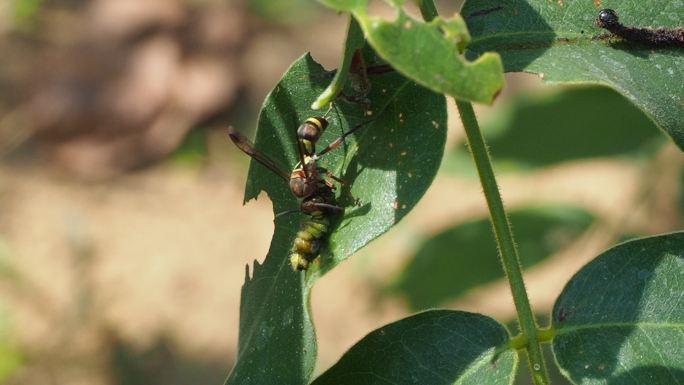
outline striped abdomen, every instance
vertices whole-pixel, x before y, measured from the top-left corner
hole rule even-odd
[[[324,242],[330,228],[330,219],[321,212],[318,212],[313,215],[309,216],[302,224],[298,232],[291,250],[290,260],[292,268],[296,271],[306,270],[311,262],[319,255],[320,249]]]

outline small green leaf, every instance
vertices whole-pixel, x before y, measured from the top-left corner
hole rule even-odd
[[[351,64],[355,54],[364,47],[365,43],[363,33],[357,21],[351,16],[349,16],[349,23],[342,62],[333,79],[328,86],[317,98],[311,105],[311,109],[317,110],[327,105],[341,92],[345,85]]]
[[[553,314],[553,326],[557,332],[552,343],[558,362],[565,374],[577,384],[641,385],[646,384],[684,384],[684,282],[684,233],[680,232],[636,240],[621,244],[605,252],[584,267],[571,279],[554,305]]]
[[[478,286],[503,277],[503,273],[491,231],[491,225],[487,217],[475,221],[457,225],[427,240],[402,271],[389,290],[404,296],[412,309],[424,309],[436,306],[455,298]],[[514,227],[523,267],[530,267],[571,243],[593,222],[594,218],[590,213],[578,208],[558,205],[518,209],[510,212],[510,219]]]
[[[355,13],[364,31],[369,42],[377,52],[395,68],[403,74],[436,92],[443,93],[458,99],[486,103],[491,103],[494,97],[504,85],[502,64],[498,54],[486,53],[472,62],[467,61],[461,54],[463,49],[470,39],[463,19],[457,14],[448,19],[437,18],[427,23],[416,20],[399,8],[397,19],[389,21],[376,17],[371,17],[359,12]]]
[[[454,97],[460,100],[491,103],[504,84],[503,67],[500,57],[494,53],[485,53],[474,61],[468,61],[462,54],[470,39],[465,22],[460,15],[456,14],[449,18],[438,17],[426,23],[415,19],[405,13],[401,7],[405,1],[390,1],[397,11],[397,17],[390,21],[367,14],[367,0],[319,0],[325,5],[339,11],[351,11],[361,26],[368,41],[375,51],[398,71],[422,85],[436,92]]]
[[[467,50],[474,56],[486,51],[497,51],[501,56],[507,72],[523,71],[541,74],[547,82],[592,83],[610,85],[641,109],[667,133],[680,148],[684,148],[684,83],[683,79],[684,57],[683,50],[676,48],[656,48],[604,38],[606,31],[595,26],[599,8],[612,8],[617,12],[622,23],[629,26],[678,28],[684,26],[684,2],[665,0],[644,1],[640,0],[571,1],[525,0],[469,0],[463,5],[462,13],[465,17],[473,39]],[[550,130],[554,130],[558,121],[549,121]]]
[[[453,384],[466,385],[511,385],[518,361],[516,352],[507,348],[508,335],[504,327],[493,319],[477,314],[446,310],[434,310],[420,313],[385,326],[370,333],[355,345],[332,367],[315,380],[312,385],[352,384],[361,385],[391,384],[395,385],[412,384],[449,385]]]
[[[251,279],[247,278],[242,290],[239,345],[237,362],[227,381],[228,384],[305,384],[314,368],[316,345],[308,305],[310,288],[316,278],[330,269],[388,229],[407,214],[423,195],[435,176],[442,156],[446,135],[446,104],[443,96],[435,94],[394,72],[370,76],[371,86],[367,105],[345,101],[351,94],[335,101],[329,120],[330,124],[321,139],[319,149],[359,124],[366,123],[341,145],[321,158],[320,164],[348,182],[338,190],[338,203],[345,208],[345,213],[335,223],[330,237],[321,255],[306,274],[293,272],[290,267],[289,256],[293,241],[304,215],[290,214],[279,216],[275,221],[275,229],[269,252],[263,264],[255,264]],[[321,114],[310,109],[310,105],[332,79],[332,73],[326,71],[309,56],[305,55],[294,63],[266,99],[260,114],[255,144],[258,149],[282,165],[284,170],[292,170],[298,161],[295,140],[297,126],[308,117]],[[288,184],[257,162],[251,162],[244,200],[255,198],[262,191],[266,191],[273,203],[274,213],[298,209],[298,203],[289,189]],[[377,58],[370,55],[365,60],[370,65],[376,64]]]

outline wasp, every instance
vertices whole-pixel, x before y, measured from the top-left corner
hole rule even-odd
[[[290,263],[293,270],[298,271],[307,270],[310,264],[318,255],[331,229],[331,223],[335,216],[341,213],[344,209],[338,205],[334,193],[335,187],[325,176],[342,184],[347,182],[336,177],[328,170],[318,165],[317,161],[321,156],[339,146],[347,137],[365,124],[358,125],[345,133],[320,151],[316,152],[315,146],[328,125],[326,117],[310,117],[303,122],[296,131],[299,162],[290,173],[285,172],[281,167],[266,154],[256,149],[253,143],[229,127],[229,136],[232,141],[239,149],[283,179],[287,182],[292,193],[300,202],[299,211],[309,216],[302,224],[293,243],[290,256]]]

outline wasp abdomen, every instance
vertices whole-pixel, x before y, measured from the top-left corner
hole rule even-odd
[[[310,117],[297,128],[297,136],[305,155],[313,155],[315,152],[315,145],[328,125],[328,121],[322,117]]]
[[[306,270],[311,262],[318,256],[322,244],[329,231],[330,221],[326,216],[312,216],[303,223],[294,241],[290,258],[292,268],[296,271]]]

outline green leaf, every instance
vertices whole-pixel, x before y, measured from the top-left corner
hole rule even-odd
[[[684,384],[684,282],[684,233],[680,232],[636,240],[621,244],[605,252],[584,267],[571,279],[554,305],[553,314],[553,326],[557,332],[552,345],[558,362],[565,374],[577,384],[641,385],[646,384]]]
[[[591,157],[632,156],[648,153],[662,137],[654,123],[629,101],[612,89],[604,86],[573,86],[569,87],[555,87],[539,92],[521,92],[514,98],[499,107],[496,114],[482,123],[484,135],[491,150],[497,171],[523,170]],[[466,146],[459,146],[444,159],[447,169],[456,173],[476,175],[472,162],[466,162],[470,157]]]
[[[458,13],[449,19],[436,18],[427,24],[414,19],[399,9],[397,18],[389,22],[377,17],[371,17],[361,14],[356,14],[369,42],[377,52],[395,68],[403,74],[436,92],[443,93],[461,100],[489,103],[504,85],[503,69],[499,55],[492,53],[486,53],[472,62],[466,61],[460,52],[470,39],[463,21]]]
[[[255,263],[253,275],[245,280],[242,294],[238,359],[227,384],[304,384],[314,368],[316,348],[308,305],[310,288],[316,278],[387,230],[409,212],[432,182],[440,163],[446,137],[446,105],[444,97],[418,86],[395,72],[372,76],[368,107],[338,99],[329,119],[330,124],[320,141],[320,148],[358,124],[367,123],[340,146],[324,156],[319,163],[349,183],[339,190],[338,203],[346,209],[344,215],[336,221],[332,234],[320,257],[306,274],[291,271],[289,260],[291,245],[304,215],[292,214],[279,216],[275,222],[275,229],[269,252],[263,264]],[[308,117],[320,114],[308,109],[311,103],[327,85],[333,74],[326,71],[309,56],[305,55],[294,63],[268,96],[260,114],[255,144],[258,149],[283,165],[284,169],[291,170],[298,161],[295,140],[297,126]],[[286,183],[260,164],[252,161],[248,175],[245,200],[256,197],[263,189],[273,202],[274,214],[299,208]],[[374,66],[376,58],[368,55],[367,63]]]
[[[352,61],[355,54],[364,47],[365,43],[363,33],[357,21],[350,15],[342,62],[337,71],[333,79],[328,86],[317,98],[311,105],[312,109],[317,110],[327,105],[339,94],[346,83]]]
[[[401,73],[433,91],[451,96],[461,100],[490,103],[504,85],[503,68],[500,57],[494,53],[485,53],[474,61],[467,61],[462,54],[470,39],[465,23],[458,13],[449,18],[438,17],[427,23],[417,20],[406,14],[400,6],[403,2],[397,1],[391,2],[397,12],[397,17],[390,21],[367,15],[367,2],[360,0],[321,0],[323,4],[339,11],[351,11],[361,26],[368,41],[375,51]]]
[[[508,385],[512,383],[518,359],[515,351],[507,348],[508,335],[504,327],[496,321],[482,315],[451,310],[434,310],[420,313],[385,326],[370,333],[350,349],[336,364],[314,381],[312,385],[352,384],[359,385],[391,384],[395,385],[414,384],[446,385],[451,384],[465,385],[469,384]]]
[[[658,129],[640,110],[613,89],[602,86],[559,87],[547,92],[519,95],[491,121],[485,125],[487,141],[496,160],[511,161],[527,166],[541,166],[584,158],[635,154],[643,151],[646,144],[651,144],[658,135]]]
[[[476,287],[503,277],[503,273],[491,231],[491,225],[487,217],[450,228],[426,241],[391,285],[389,291],[403,295],[412,309],[424,309],[436,306],[455,298]],[[558,205],[518,209],[510,212],[510,219],[516,231],[516,237],[523,267],[527,268],[543,260],[552,254],[573,242],[595,219],[590,213],[578,208]]]
[[[473,56],[486,51],[496,51],[501,55],[506,71],[523,71],[541,74],[547,82],[600,83],[614,88],[640,108],[664,130],[668,133],[680,148],[684,148],[684,83],[683,79],[684,57],[680,48],[653,48],[642,45],[601,38],[607,32],[594,24],[599,8],[614,8],[623,24],[633,26],[681,27],[684,23],[684,3],[679,1],[661,0],[646,1],[636,0],[605,0],[598,5],[593,1],[503,0],[470,0],[465,3],[462,10],[472,36],[472,41],[468,48]],[[559,122],[555,120],[550,122],[552,129]]]

